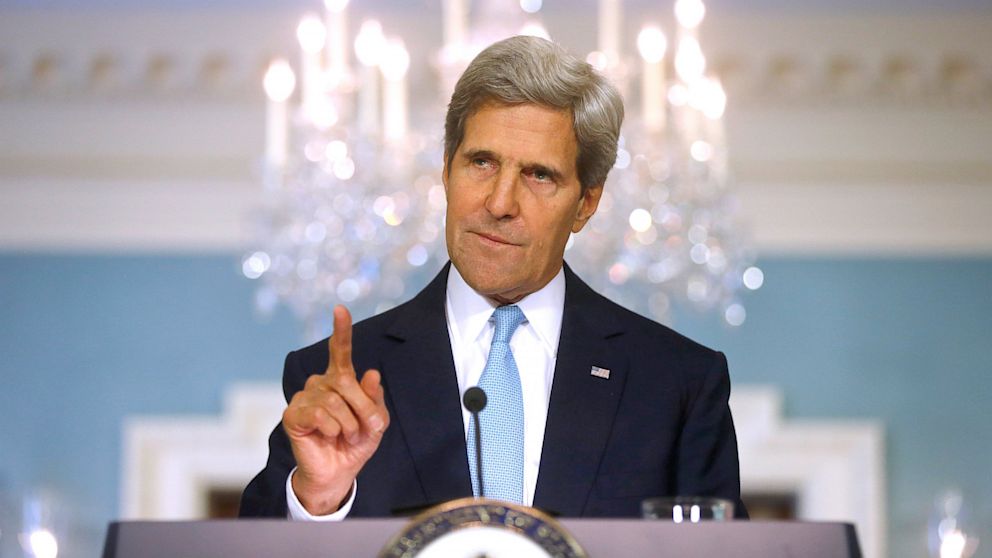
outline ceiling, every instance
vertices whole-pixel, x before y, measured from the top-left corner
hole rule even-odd
[[[982,11],[992,11],[992,0],[874,0],[706,0],[712,10],[737,13],[760,13],[767,12],[790,13],[882,13],[896,11],[900,12],[935,13]],[[198,10],[222,8],[266,9],[305,9],[320,6],[320,0],[211,0],[208,5],[201,0],[0,0],[0,9],[14,8],[21,9],[149,9],[193,9]],[[389,8],[400,10],[414,10],[428,8],[439,8],[442,0],[361,0],[361,10]],[[547,11],[585,9],[595,10],[597,0],[544,0]],[[657,7],[666,3],[655,0],[628,0],[623,4],[632,9]]]

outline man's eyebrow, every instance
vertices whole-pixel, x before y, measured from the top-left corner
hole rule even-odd
[[[528,161],[523,161],[520,166],[523,169],[542,172],[551,176],[553,180],[558,181],[563,179],[564,173],[558,169],[545,163],[541,163]],[[461,153],[459,157],[469,161],[478,158],[500,161],[502,159],[494,152],[484,148],[468,148]]]
[[[480,148],[471,148],[473,149],[468,149],[462,152],[461,157],[468,160],[479,158],[499,160],[499,157],[493,152],[489,150]]]

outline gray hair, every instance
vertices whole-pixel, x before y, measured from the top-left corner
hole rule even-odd
[[[578,149],[576,166],[583,191],[591,186],[603,184],[616,159],[619,135],[624,113],[623,102],[617,89],[587,63],[571,55],[558,45],[542,38],[527,36],[516,36],[495,43],[484,50],[473,60],[458,81],[448,107],[445,123],[445,161],[450,169],[454,156],[464,137],[466,120],[487,103],[494,102],[509,104],[532,103],[570,111]]]

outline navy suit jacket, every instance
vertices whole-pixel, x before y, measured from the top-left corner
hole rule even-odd
[[[747,517],[740,498],[738,452],[728,400],[730,385],[725,355],[704,347],[663,326],[627,310],[594,292],[565,266],[566,289],[561,335],[551,393],[534,506],[565,516],[638,516],[643,498],[680,495],[724,497],[736,503],[738,517]],[[458,386],[445,317],[445,293],[449,264],[419,295],[402,305],[354,325],[353,358],[356,370],[378,369],[381,374],[391,421],[379,448],[358,476],[357,495],[349,517],[386,516],[399,509],[415,508],[472,495]],[[240,515],[286,517],[285,480],[296,463],[281,424],[272,432],[267,466],[250,482],[242,497]],[[324,373],[329,360],[326,340],[287,355],[282,386],[287,400],[303,387],[308,375]],[[610,370],[608,379],[589,374],[594,366]]]

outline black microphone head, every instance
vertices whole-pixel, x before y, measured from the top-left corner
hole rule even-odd
[[[466,390],[463,397],[463,405],[472,413],[478,413],[485,408],[487,401],[487,396],[484,390],[479,387],[475,386]]]

